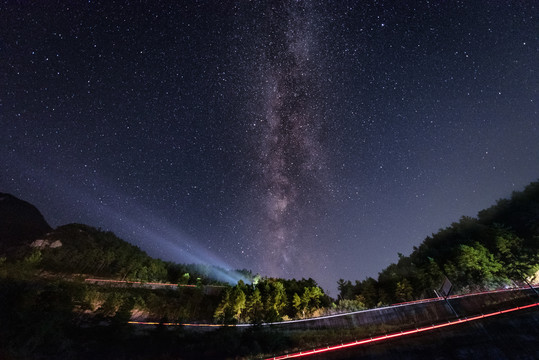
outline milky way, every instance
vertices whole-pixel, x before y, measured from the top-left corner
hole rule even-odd
[[[261,182],[257,187],[265,192],[262,198],[263,211],[258,241],[264,249],[262,256],[264,260],[263,270],[273,274],[287,275],[300,267],[298,248],[301,244],[302,224],[307,223],[308,217],[316,214],[309,213],[309,206],[314,207],[313,193],[322,186],[321,179],[323,171],[323,147],[320,142],[321,117],[316,103],[320,100],[320,88],[316,76],[316,41],[313,29],[313,13],[305,4],[297,3],[284,7],[268,8],[266,28],[267,37],[261,39],[263,69],[261,78],[264,103],[261,138],[260,157],[262,172]]]

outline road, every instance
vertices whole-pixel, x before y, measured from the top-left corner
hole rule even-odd
[[[267,358],[266,360],[277,360],[312,356],[336,351],[375,343],[422,333],[438,329],[466,323],[504,314],[536,307],[539,308],[539,303],[536,302],[528,305],[506,309],[499,311],[468,317],[462,318],[433,325],[421,327],[415,329],[404,331],[395,332],[379,336],[367,338],[337,345],[322,347],[316,349],[299,352],[285,354],[280,356]]]
[[[436,303],[445,308],[444,298],[438,297],[398,303],[387,306],[358,311],[334,314],[310,318],[267,323],[260,324],[263,326],[281,326],[286,327],[294,324],[319,323],[325,320],[363,316],[370,313],[375,313],[379,314],[389,310],[393,311],[399,308],[403,308],[423,304],[432,304]],[[138,325],[154,325],[175,326],[196,327],[201,328],[205,327],[210,328],[214,328],[226,326],[243,328],[254,326],[251,324],[218,324],[196,323],[186,323],[168,322],[164,323],[139,321],[131,321],[128,323]],[[461,295],[453,295],[448,298],[449,301],[471,297],[496,294],[529,291],[527,287],[513,288],[479,292]],[[158,284],[161,285],[170,285],[168,284]]]

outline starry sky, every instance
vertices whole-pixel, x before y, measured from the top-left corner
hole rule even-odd
[[[230,268],[245,268],[268,276],[313,278],[334,296],[338,278],[357,280],[372,276],[397,259],[397,253],[409,254],[425,237],[466,215],[470,216],[539,178],[539,11],[534,1],[138,1],[12,1],[0,3],[0,189],[37,205],[52,226],[76,222],[110,230],[154,256],[177,262],[204,262]]]

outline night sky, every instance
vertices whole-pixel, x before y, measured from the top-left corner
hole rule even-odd
[[[154,256],[177,262],[204,262],[231,268],[247,268],[268,276],[313,278],[334,295],[338,278],[354,280],[372,276],[397,259],[397,253],[409,254],[425,237],[466,215],[470,216],[539,178],[539,11],[533,1],[175,1],[104,1],[2,1],[0,9],[0,189],[37,205],[52,226],[76,222],[110,230]]]

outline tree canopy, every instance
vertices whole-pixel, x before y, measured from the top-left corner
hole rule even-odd
[[[532,279],[539,270],[539,182],[533,182],[521,192],[514,192],[510,199],[501,199],[493,206],[479,212],[477,217],[463,217],[458,221],[428,237],[406,257],[400,254],[397,262],[389,265],[379,273],[378,279],[370,278],[353,283],[342,279],[338,280],[339,300],[356,301],[368,307],[434,296],[434,292],[441,284],[443,277],[447,276],[459,291],[468,291],[474,289],[487,289],[512,284],[513,281],[519,282],[524,278]]]

